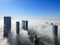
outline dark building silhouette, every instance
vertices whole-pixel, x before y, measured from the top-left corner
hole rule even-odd
[[[8,37],[8,35],[11,31],[11,17],[4,17],[4,37]]]
[[[18,22],[16,22],[16,33],[19,34],[20,26],[19,27],[20,23]]]
[[[50,24],[53,25],[53,23]]]
[[[53,29],[54,39],[54,45],[58,45],[58,26],[57,25],[53,25]]]
[[[22,27],[24,30],[28,30],[28,21],[22,21]]]
[[[35,37],[35,42],[34,40],[35,44],[35,45],[39,45],[39,37],[38,39],[36,34]]]

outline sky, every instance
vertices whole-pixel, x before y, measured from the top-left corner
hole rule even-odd
[[[17,18],[15,17],[23,18],[29,19],[28,18],[32,19],[30,18],[35,19],[60,19],[59,16],[60,18],[60,0],[0,0],[0,14],[1,16],[0,17],[9,16],[11,16]]]

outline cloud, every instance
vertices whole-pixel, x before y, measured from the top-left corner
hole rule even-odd
[[[45,22],[51,23],[51,22],[55,23],[59,23],[60,21],[60,20],[28,20],[29,22],[29,27],[30,29],[29,30],[37,33],[38,36],[42,36],[40,35],[51,37],[49,38],[53,38],[52,35],[53,37],[53,33],[52,28],[50,24],[46,24]],[[25,31],[22,29],[20,30],[21,34],[21,39],[23,40],[28,42],[29,41],[29,37],[28,39],[29,35],[28,36],[27,31]],[[14,37],[10,37],[15,39],[14,40],[16,39],[14,38],[16,34],[16,21],[18,21],[13,19],[12,22],[12,31],[14,34],[13,33]],[[1,38],[0,39],[3,38],[3,20],[0,20],[0,36]],[[59,29],[58,34],[59,39],[60,37],[60,32],[59,34],[60,30],[60,24],[59,26],[58,24],[59,28],[58,31]],[[7,41],[3,39],[4,40],[4,44],[8,43],[7,42]],[[20,18],[19,21],[21,22]],[[0,44],[3,45],[3,43]],[[1,31],[2,29],[2,33]],[[21,26],[22,26],[22,25],[21,24]],[[30,30],[31,29],[33,30]],[[25,37],[26,38],[24,38],[24,37]],[[27,40],[26,41],[26,39],[27,39]],[[14,42],[13,41],[13,43],[14,43]],[[23,38],[23,39],[22,39],[22,38]]]

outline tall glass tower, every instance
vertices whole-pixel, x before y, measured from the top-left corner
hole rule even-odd
[[[24,21],[23,19],[22,23],[22,27],[24,30],[28,30],[28,21]]]
[[[58,45],[58,26],[57,25],[53,25],[53,29],[54,39],[54,45]]]
[[[20,23],[18,22],[16,22],[16,32],[19,36],[20,25],[19,27]]]
[[[11,17],[4,17],[4,37],[8,37],[8,35],[11,31]]]

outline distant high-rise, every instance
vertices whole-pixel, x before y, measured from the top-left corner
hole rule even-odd
[[[4,37],[8,37],[8,35],[11,31],[11,17],[4,17]]]
[[[28,30],[28,21],[24,21],[23,19],[22,23],[22,27],[24,30]]]
[[[53,25],[53,29],[54,39],[54,45],[58,45],[58,26],[57,25]]]
[[[19,22],[16,22],[16,33],[19,34],[20,27],[19,24],[20,26]]]
[[[39,45],[39,37],[38,39],[36,34],[35,36],[35,40],[34,38],[35,45]]]

